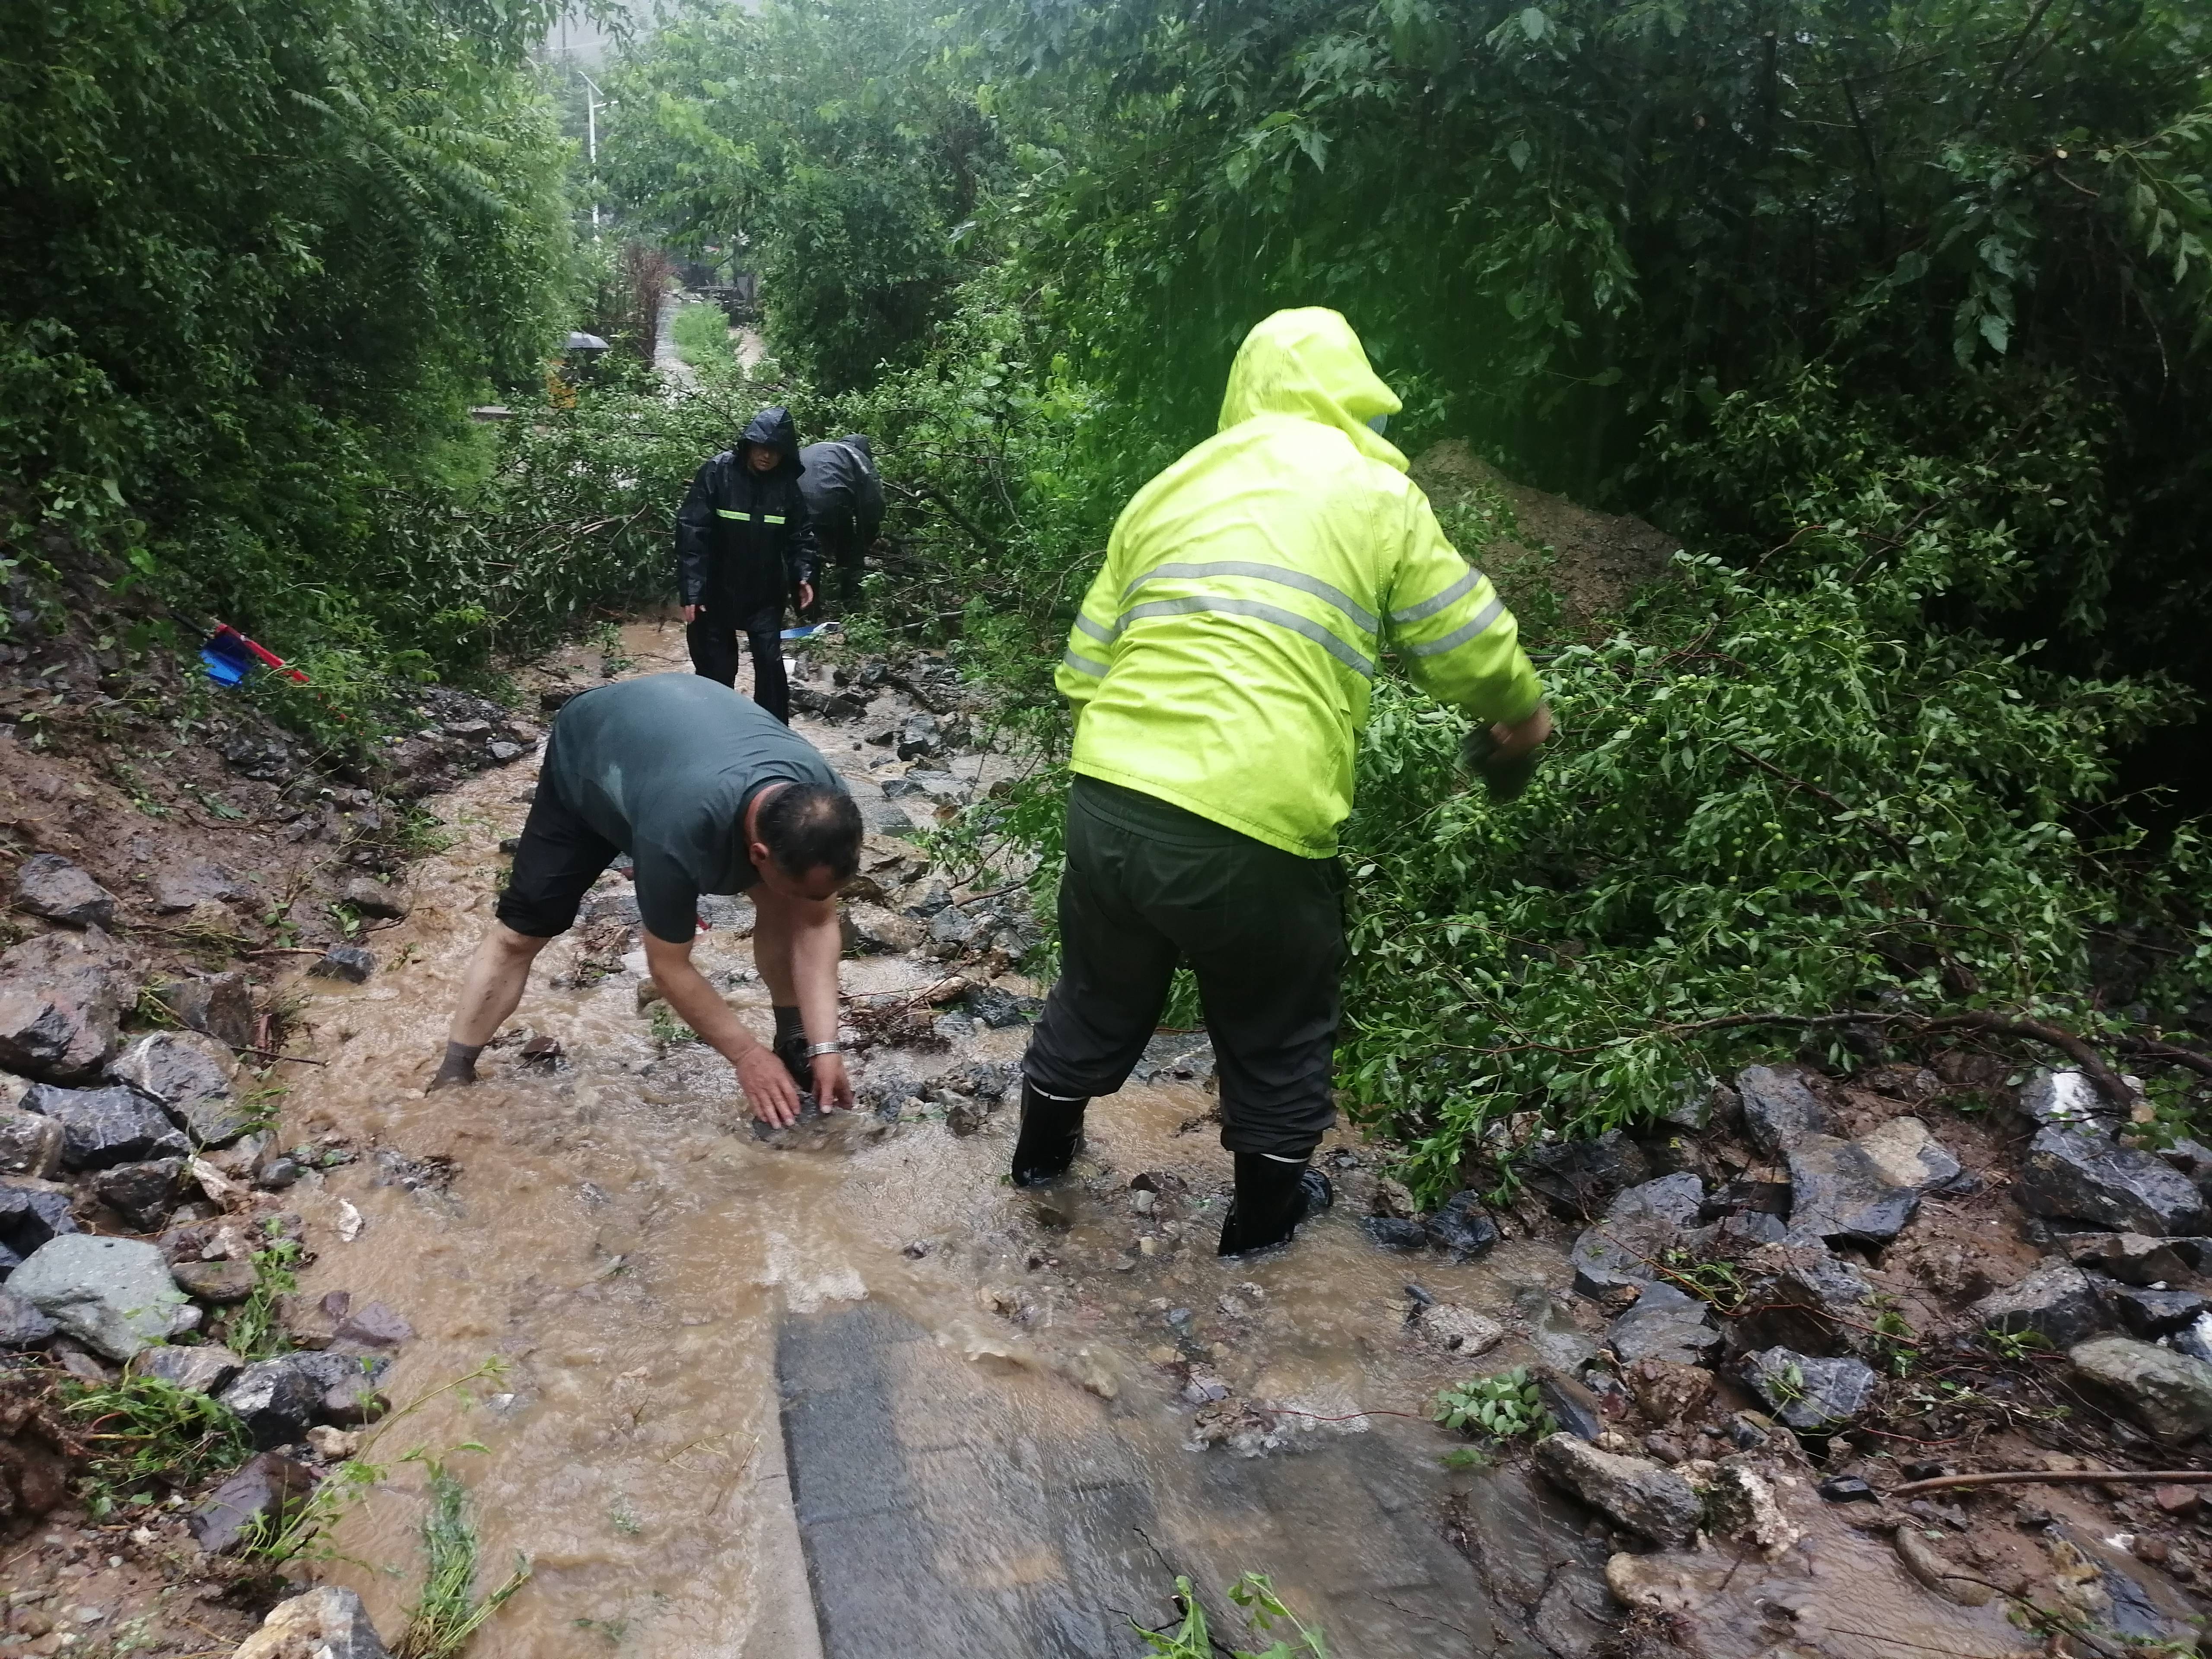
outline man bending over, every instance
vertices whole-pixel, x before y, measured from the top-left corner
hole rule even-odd
[[[649,972],[672,1011],[732,1065],[755,1116],[781,1127],[798,1116],[799,1088],[811,1086],[824,1108],[850,1109],[854,1097],[838,1042],[840,938],[835,895],[856,870],[863,827],[857,807],[817,751],[758,704],[712,679],[669,673],[600,687],[573,698],[556,717],[498,917],[472,959],[433,1088],[474,1082],[476,1057],[519,1004],[533,960],[548,941],[572,927],[584,895],[621,853],[631,856]],[[756,1040],[690,961],[701,895],[750,892],[756,908],[755,960],[775,1005],[774,1048]]]

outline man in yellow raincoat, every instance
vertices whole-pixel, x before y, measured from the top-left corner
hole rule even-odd
[[[1352,806],[1355,747],[1386,641],[1418,685],[1492,727],[1493,765],[1528,755],[1551,731],[1540,685],[1491,581],[1455,552],[1381,427],[1401,403],[1371,369],[1352,328],[1334,310],[1279,311],[1252,330],[1232,366],[1217,433],[1153,479],[1126,507],[1075,622],[1056,681],[1077,715],[1060,917],[1064,963],[1025,1059],[1022,1126],[1011,1172],[1018,1185],[1042,1184],[1066,1173],[1078,1149],[1087,1100],[1121,1087],[1153,1033],[1179,959],[1193,966],[1219,1068],[1224,1145],[1235,1154],[1237,1188],[1218,1247],[1227,1255],[1280,1243],[1331,1194],[1310,1158],[1334,1117],[1330,1081],[1345,945],[1336,833]]]

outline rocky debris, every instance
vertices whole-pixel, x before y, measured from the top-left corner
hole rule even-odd
[[[1881,1177],[1892,1186],[1923,1193],[1953,1193],[1973,1184],[1957,1158],[1934,1136],[1922,1119],[1908,1115],[1893,1118],[1858,1137],[1856,1143],[1874,1164]]]
[[[59,1327],[32,1303],[4,1287],[0,1287],[0,1348],[22,1348],[40,1345],[56,1334]]]
[[[1824,1238],[1878,1245],[1894,1238],[1918,1208],[1918,1188],[1891,1184],[1876,1159],[1854,1141],[1808,1132],[1799,1134],[1785,1152],[1793,1194],[1790,1229]]]
[[[182,1188],[186,1161],[179,1156],[114,1165],[97,1172],[89,1183],[93,1196],[112,1210],[137,1231],[150,1231],[159,1227],[174,1205]]]
[[[310,975],[357,984],[366,982],[374,972],[377,963],[374,954],[364,947],[345,944],[333,945],[308,970]]]
[[[37,1306],[65,1332],[113,1361],[128,1361],[149,1343],[163,1341],[198,1325],[198,1313],[177,1288],[157,1246],[143,1242],[73,1232],[58,1236],[42,1246],[9,1277],[6,1288]]]
[[[850,903],[840,908],[840,925],[845,954],[904,954],[920,949],[928,936],[923,925],[911,918],[890,911],[877,903]]]
[[[78,1231],[67,1192],[59,1188],[27,1181],[0,1181],[0,1274],[6,1272],[58,1236]]]
[[[1703,1505],[1698,1495],[1684,1476],[1648,1461],[1601,1450],[1586,1440],[1562,1432],[1546,1437],[1535,1448],[1535,1465],[1546,1476],[1624,1527],[1664,1547],[1692,1543],[1699,1528]]]
[[[1528,1150],[1516,1163],[1516,1170],[1525,1186],[1567,1218],[1579,1219],[1590,1218],[1613,1194],[1646,1180],[1650,1173],[1643,1153],[1622,1130],[1613,1129],[1592,1139],[1544,1144]]]
[[[318,1478],[310,1467],[271,1451],[263,1451],[245,1463],[204,1498],[186,1520],[194,1540],[210,1553],[228,1553],[252,1538],[279,1531],[290,1522],[313,1492]]]
[[[2080,1379],[2117,1402],[2124,1413],[2160,1440],[2178,1445],[2212,1429],[2212,1364],[2188,1354],[2129,1336],[2104,1336],[2075,1346],[2067,1355]]]
[[[2078,1267],[2101,1273],[2124,1285],[2147,1286],[2183,1278],[2191,1271],[2173,1242],[2134,1232],[2076,1234],[2062,1241],[2069,1258]]]
[[[1800,1138],[1808,1134],[1835,1136],[1839,1127],[1832,1114],[1796,1074],[1755,1065],[1739,1073],[1735,1086],[1741,1105],[1745,1130],[1757,1149],[1771,1155],[1785,1152]]]
[[[323,1393],[295,1361],[296,1356],[287,1356],[248,1364],[216,1398],[240,1418],[256,1448],[264,1449],[299,1441]]]
[[[148,891],[154,910],[163,915],[185,912],[207,902],[246,902],[255,896],[253,889],[224,867],[204,860],[194,860],[179,868],[164,868],[154,873]]]
[[[1729,1462],[1720,1465],[1705,1494],[1706,1517],[1714,1532],[1749,1543],[1770,1561],[1778,1559],[1803,1535],[1803,1529],[1789,1521],[1771,1483],[1764,1475],[1740,1463]]]
[[[14,1109],[0,1109],[0,1175],[27,1176],[38,1180],[52,1180],[59,1171],[63,1146],[63,1129],[57,1121],[45,1115]]]
[[[15,902],[25,910],[73,927],[112,927],[116,921],[115,896],[73,861],[53,854],[37,854],[26,860],[17,872]]]
[[[1986,1296],[1966,1310],[1971,1328],[2015,1334],[2033,1334],[2053,1349],[2068,1349],[2106,1327],[2108,1321],[2095,1288],[2080,1268],[2063,1260],[2050,1259],[2013,1285]]]
[[[969,1013],[984,1026],[993,1029],[1006,1029],[1033,1022],[1041,1017],[1044,1003],[1039,998],[1019,994],[990,984],[972,985],[965,994],[965,1003]]]
[[[152,987],[152,994],[188,1029],[210,1036],[234,1052],[251,1047],[256,1018],[250,982],[243,971],[229,971],[163,982]]]
[[[1695,1223],[1705,1198],[1705,1183],[1696,1174],[1685,1171],[1635,1186],[1617,1195],[1601,1220],[1578,1236],[1572,1250],[1577,1291],[1601,1300],[1626,1286],[1647,1285],[1658,1276],[1657,1266],[1680,1231]]]
[[[375,1389],[392,1361],[389,1353],[358,1352],[349,1344],[319,1351],[290,1354],[282,1357],[308,1385],[311,1395],[310,1416],[319,1420],[348,1426],[372,1420],[382,1412],[382,1401]]]
[[[1941,1555],[1914,1525],[1899,1525],[1894,1533],[1894,1548],[1905,1569],[1928,1589],[1960,1606],[1974,1607],[1985,1605],[1994,1598],[1995,1588],[1975,1575],[1963,1572]]]
[[[1427,1220],[1424,1230],[1427,1242],[1463,1261],[1485,1255],[1501,1241],[1499,1230],[1483,1206],[1480,1195],[1470,1188],[1454,1194]]]
[[[1461,1358],[1472,1358],[1488,1352],[1504,1340],[1505,1330],[1498,1322],[1459,1304],[1416,1301],[1407,1316],[1408,1325],[1429,1347]]]
[[[1873,1345],[1877,1313],[1873,1285],[1858,1269],[1808,1239],[1764,1246],[1744,1259],[1752,1273],[1745,1310],[1733,1325],[1734,1341],[1748,1347],[1779,1346],[1819,1355],[1845,1353],[1864,1355]]]
[[[1587,1440],[1595,1440],[1607,1431],[1603,1403],[1596,1394],[1567,1370],[1547,1365],[1534,1372],[1539,1401],[1560,1431]]]
[[[2040,1128],[2056,1127],[2109,1139],[2122,1115],[2084,1073],[2071,1069],[2053,1071],[2039,1068],[2022,1085],[2016,1096],[2019,1109]]]
[[[1743,1377],[1783,1423],[1794,1429],[1822,1432],[1855,1420],[1872,1405],[1880,1379],[1869,1367],[1855,1358],[1817,1358],[1777,1346],[1747,1356]]]
[[[410,1322],[386,1305],[375,1300],[355,1305],[346,1292],[337,1292],[337,1296],[347,1297],[334,1333],[334,1343],[346,1348],[393,1349],[413,1339],[415,1333]]]
[[[2191,1291],[2114,1285],[2106,1290],[2105,1299],[2120,1322],[2131,1334],[2148,1339],[2171,1334],[2195,1323],[2211,1305],[2204,1296]]]
[[[63,1164],[70,1170],[100,1170],[123,1163],[185,1155],[191,1150],[187,1140],[155,1103],[125,1085],[78,1090],[43,1084],[27,1093],[24,1104],[32,1110],[56,1120],[63,1127]]]
[[[2046,1127],[2035,1134],[2015,1191],[2020,1203],[2033,1215],[2094,1223],[2112,1230],[2160,1237],[2203,1234],[2208,1219],[2204,1200],[2194,1183],[2152,1152],[2121,1147],[2095,1136],[2058,1127]]]
[[[1667,1282],[1658,1280],[1645,1286],[1634,1304],[1613,1321],[1605,1340],[1625,1367],[1649,1358],[1692,1365],[1721,1341],[1721,1334],[1708,1318],[1707,1304]]]
[[[94,1080],[116,1048],[121,1012],[135,1004],[137,989],[129,954],[104,933],[91,928],[82,936],[56,932],[33,936],[0,955],[0,1067],[41,1079],[64,1084]]]
[[[188,1259],[173,1263],[172,1274],[178,1285],[194,1298],[220,1306],[245,1301],[255,1290],[258,1277],[250,1260],[199,1261]]]
[[[895,751],[899,760],[909,762],[934,756],[943,751],[945,742],[943,728],[934,716],[926,712],[919,712],[908,717],[899,730]]]
[[[404,919],[410,908],[404,888],[379,881],[371,876],[361,875],[347,879],[341,890],[338,901],[354,910],[359,915],[373,919],[393,920]]]
[[[1389,1249],[1412,1251],[1425,1249],[1429,1242],[1427,1227],[1420,1221],[1388,1216],[1370,1216],[1361,1219],[1361,1227],[1378,1246]]]
[[[1696,1363],[1678,1362],[1653,1355],[1626,1365],[1624,1381],[1630,1395],[1644,1416],[1666,1429],[1679,1426],[1701,1414],[1715,1396],[1716,1380],[1712,1374]]]
[[[325,1585],[278,1604],[269,1613],[262,1627],[236,1650],[231,1659],[387,1659],[387,1650],[379,1638],[358,1595],[349,1589]]]
[[[212,1395],[238,1374],[245,1363],[228,1348],[212,1343],[192,1346],[155,1346],[142,1351],[131,1365],[133,1375],[154,1377],[190,1392]]]

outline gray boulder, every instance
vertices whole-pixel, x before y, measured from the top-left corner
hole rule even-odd
[[[267,1614],[264,1626],[237,1649],[231,1659],[299,1659],[299,1656],[313,1656],[314,1659],[388,1659],[387,1650],[380,1640],[357,1593],[333,1585],[325,1585],[278,1604]]]
[[[1536,1466],[1547,1478],[1629,1529],[1662,1546],[1684,1546],[1695,1540],[1703,1508],[1699,1496],[1683,1476],[1648,1461],[1601,1451],[1583,1439],[1565,1432],[1552,1434],[1538,1443],[1535,1453]]]
[[[1735,1087],[1741,1100],[1746,1132],[1755,1146],[1771,1154],[1784,1151],[1806,1134],[1834,1135],[1839,1127],[1831,1112],[1798,1077],[1761,1066],[1746,1067],[1738,1076]]]
[[[331,946],[308,969],[310,975],[356,984],[365,982],[374,974],[377,961],[372,952],[362,946],[341,944]]]
[[[1751,1347],[1779,1346],[1818,1355],[1850,1353],[1863,1356],[1874,1346],[1877,1314],[1873,1285],[1855,1267],[1837,1258],[1821,1244],[1802,1238],[1765,1247],[1744,1259],[1754,1274],[1746,1307],[1733,1326],[1738,1345]]]
[[[2212,1365],[2190,1355],[2130,1337],[2105,1336],[2075,1346],[2068,1355],[2081,1380],[2117,1402],[2125,1413],[2161,1441],[2178,1445],[2212,1429]]]
[[[2057,1070],[2039,1069],[2021,1086],[2016,1098],[2021,1110],[2040,1128],[2056,1127],[2109,1139],[2123,1115],[2085,1073],[2074,1069]]]
[[[864,902],[846,905],[839,911],[844,951],[848,954],[901,954],[919,949],[927,938],[925,927],[914,919],[896,914],[879,905]]]
[[[63,1127],[63,1165],[72,1170],[100,1170],[118,1164],[188,1154],[190,1145],[156,1103],[126,1086],[76,1090],[44,1084],[25,1096],[27,1108],[54,1119]]]
[[[1425,1221],[1425,1242],[1451,1253],[1456,1259],[1466,1260],[1485,1255],[1498,1243],[1503,1235],[1485,1206],[1481,1194],[1474,1189],[1464,1189],[1452,1196]]]
[[[2094,1223],[2113,1230],[2159,1237],[2201,1234],[2208,1223],[2204,1200],[2195,1184],[2153,1153],[2118,1146],[2100,1138],[2056,1126],[2036,1133],[2015,1192],[2021,1204],[2033,1214]]]
[[[149,891],[154,909],[164,915],[188,911],[203,903],[246,902],[254,897],[253,889],[222,866],[198,860],[179,868],[158,871],[149,882]]]
[[[3,1287],[0,1287],[0,1348],[21,1348],[37,1346],[56,1334],[59,1327],[29,1300]]]
[[[1907,1115],[1892,1119],[1856,1139],[1856,1144],[1871,1160],[1883,1179],[1893,1186],[1923,1193],[1950,1193],[1972,1184],[1957,1158],[1934,1137],[1921,1118]]]
[[[25,1181],[0,1181],[0,1244],[19,1259],[27,1257],[58,1236],[78,1231],[67,1191],[56,1187]]]
[[[173,1262],[172,1273],[179,1285],[194,1298],[219,1306],[245,1301],[256,1289],[259,1278],[251,1261],[225,1260],[211,1261],[187,1258]]]
[[[1856,1358],[1811,1357],[1778,1346],[1747,1356],[1744,1379],[1761,1397],[1777,1418],[1793,1429],[1823,1432],[1854,1420],[1871,1407],[1879,1382],[1878,1374]]]
[[[89,1184],[94,1197],[112,1209],[136,1231],[147,1232],[159,1228],[176,1202],[184,1182],[185,1162],[179,1157],[114,1165],[96,1173]]]
[[[1696,1364],[1721,1341],[1721,1334],[1710,1321],[1706,1304],[1663,1280],[1646,1285],[1635,1304],[1612,1322],[1606,1340],[1625,1367],[1644,1358],[1657,1358],[1677,1364]]]
[[[255,1447],[264,1449],[301,1440],[322,1393],[301,1368],[293,1363],[296,1357],[289,1355],[248,1364],[216,1397],[242,1420]]]
[[[404,888],[380,882],[365,874],[349,878],[341,888],[340,901],[361,915],[373,919],[403,920],[409,913],[410,907]]]
[[[901,761],[912,761],[936,755],[944,749],[944,738],[941,726],[935,717],[927,713],[916,713],[907,720],[898,733],[896,744],[896,753]]]
[[[82,868],[59,854],[40,854],[26,860],[19,870],[16,884],[16,902],[22,909],[74,927],[112,927],[115,921],[115,897]]]
[[[187,1518],[187,1525],[201,1548],[213,1553],[228,1553],[246,1541],[283,1528],[297,1515],[314,1490],[318,1476],[308,1466],[266,1450],[248,1461],[204,1498]]]
[[[38,1249],[9,1278],[7,1288],[54,1320],[60,1328],[112,1360],[127,1361],[149,1344],[162,1341],[197,1324],[197,1312],[176,1287],[159,1249],[151,1243],[70,1232],[54,1237]]]
[[[1982,1298],[1969,1308],[1966,1316],[1974,1329],[2038,1336],[2055,1351],[2069,1348],[2106,1328],[2109,1322],[2096,1290],[2081,1269],[2069,1261],[2048,1259],[2017,1283]]]
[[[2122,1326],[2131,1334],[2146,1340],[2172,1334],[2194,1324],[2211,1305],[2204,1296],[2191,1291],[2115,1285],[2108,1288],[2105,1298]]]
[[[34,936],[0,955],[0,1067],[48,1081],[68,1083],[94,1079],[116,1048],[121,1012],[136,1001],[137,988],[128,953],[106,935],[94,929],[81,936],[55,932]]]
[[[218,974],[162,983],[153,988],[153,994],[188,1029],[208,1035],[234,1052],[252,1045],[256,1018],[250,981],[242,971],[231,970]]]
[[[1622,1130],[1614,1129],[1593,1138],[1538,1145],[1522,1155],[1515,1169],[1525,1186],[1570,1218],[1588,1218],[1617,1192],[1644,1181],[1650,1173],[1644,1155]]]
[[[1791,1230],[1831,1241],[1842,1240],[1878,1245],[1894,1238],[1917,1211],[1920,1194],[1917,1187],[1892,1184],[1878,1161],[1854,1141],[1810,1133],[1800,1134],[1785,1152],[1792,1185]]]
[[[155,1100],[200,1146],[222,1146],[246,1133],[250,1119],[234,1095],[239,1066],[233,1053],[215,1038],[196,1031],[153,1033],[131,1043],[109,1067],[109,1076]]]
[[[153,1377],[189,1392],[211,1395],[237,1375],[245,1363],[228,1348],[211,1344],[186,1346],[164,1345],[144,1349],[131,1364],[133,1375]]]
[[[59,1172],[64,1134],[58,1122],[41,1114],[13,1109],[0,1109],[0,1175],[27,1176],[38,1180],[51,1180]]]
[[[1655,1266],[1682,1231],[1694,1224],[1705,1196],[1704,1182],[1696,1174],[1686,1171],[1640,1184],[1618,1194],[1601,1219],[1578,1237],[1572,1251],[1577,1291],[1599,1299],[1625,1286],[1647,1285],[1658,1276]]]
[[[2132,1232],[2075,1235],[2063,1241],[2069,1257],[2076,1265],[2130,1285],[2148,1285],[2167,1282],[2185,1276],[2191,1269],[2172,1242]]]
[[[2212,1364],[2212,1312],[2207,1312],[2173,1334],[2171,1340],[2175,1350],[2208,1364]]]

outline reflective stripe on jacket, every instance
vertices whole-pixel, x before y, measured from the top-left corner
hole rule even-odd
[[[1153,795],[1300,856],[1330,857],[1352,802],[1355,749],[1383,643],[1395,646],[1415,684],[1485,723],[1526,719],[1543,691],[1492,582],[1452,550],[1400,453],[1366,425],[1401,405],[1370,368],[1352,328],[1335,311],[1310,308],[1276,313],[1248,336],[1231,370],[1218,432],[1147,483],[1124,509],[1070,635],[1056,683],[1077,710],[1073,769]]]

